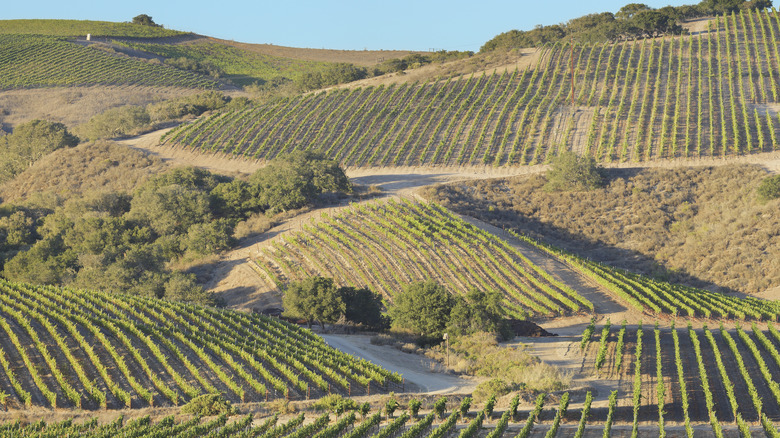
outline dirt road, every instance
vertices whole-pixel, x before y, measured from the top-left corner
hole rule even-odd
[[[406,380],[407,390],[438,394],[471,393],[482,379],[472,378],[465,378],[441,372],[441,365],[421,355],[401,352],[393,347],[373,345],[370,342],[370,336],[364,335],[327,335],[321,335],[329,345],[339,350],[368,360],[389,370],[403,375]]]

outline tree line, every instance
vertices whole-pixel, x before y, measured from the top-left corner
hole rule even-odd
[[[569,38],[581,43],[589,43],[649,38],[667,35],[678,35],[684,33],[684,29],[677,23],[681,20],[732,13],[742,10],[760,10],[772,7],[772,0],[704,0],[697,4],[675,7],[671,6],[655,9],[640,3],[633,3],[625,5],[616,13],[607,12],[591,14],[576,18],[564,23],[545,26],[540,25],[530,31],[512,30],[498,35],[484,44],[480,49],[481,53],[502,49],[537,47]]]
[[[324,329],[326,323],[332,324],[341,321],[374,330],[392,329],[417,335],[424,339],[441,339],[444,333],[460,336],[481,332],[495,333],[506,340],[512,337],[512,331],[503,315],[502,308],[503,297],[499,291],[482,291],[474,288],[463,295],[452,294],[443,286],[432,280],[410,283],[394,297],[392,303],[387,302],[378,294],[367,289],[348,286],[337,287],[331,278],[316,276],[288,285],[283,293],[284,316],[305,320],[310,328],[315,321]]]

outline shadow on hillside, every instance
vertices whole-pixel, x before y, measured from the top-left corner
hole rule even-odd
[[[725,286],[706,281],[682,271],[668,269],[652,257],[633,250],[613,246],[530,217],[524,216],[511,209],[497,207],[488,200],[472,198],[467,202],[447,206],[460,214],[472,216],[496,227],[514,231],[520,234],[524,234],[540,241],[571,252],[577,255],[615,267],[650,276],[655,279],[729,294],[742,295],[740,292]],[[640,169],[621,169],[610,173],[608,177],[626,176]]]
[[[402,189],[412,188],[430,185],[442,182],[442,178],[450,175],[441,172],[440,174],[401,174],[379,175],[369,175],[352,178],[353,183],[364,185],[375,185],[381,187],[385,192],[390,192]]]

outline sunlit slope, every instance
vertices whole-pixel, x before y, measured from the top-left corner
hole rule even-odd
[[[604,161],[643,161],[681,157],[730,156],[775,150],[779,145],[780,120],[778,114],[780,67],[780,16],[775,12],[746,12],[718,18],[707,32],[690,36],[593,45],[559,43],[546,48],[534,69],[504,73],[478,75],[457,80],[345,90],[300,96],[240,111],[214,115],[170,132],[165,141],[208,152],[219,152],[266,160],[296,149],[318,150],[350,167],[398,166],[517,165],[546,162],[563,149],[572,149]],[[572,64],[574,68],[574,106],[571,102]]]
[[[326,345],[323,340],[309,331],[273,318],[160,300],[46,286],[34,286],[0,280],[0,362],[3,369],[0,392],[8,396],[3,403],[16,408],[38,406],[112,409],[178,405],[205,393],[220,393],[233,402],[258,401],[282,397],[303,399],[333,392],[357,394],[387,389],[388,382],[401,382],[400,377],[370,363],[344,354]]]
[[[488,233],[469,224],[436,204],[390,202],[356,206],[334,217],[323,215],[323,220],[304,227],[304,231],[278,238],[256,263],[280,286],[315,275],[334,277],[339,284],[370,288],[390,299],[411,282],[434,280],[445,286],[453,293],[464,294],[471,289],[500,291],[505,297],[505,311],[508,316],[524,318],[530,315],[555,315],[589,311],[594,307],[589,301],[533,263],[519,251]]]
[[[57,37],[22,35],[0,35],[0,90],[9,89],[66,86],[117,85],[174,86],[188,88],[217,88],[217,82],[203,75],[180,70],[158,63],[147,62],[106,52],[93,48],[78,45]]]
[[[88,34],[98,37],[108,37],[158,38],[182,35],[187,33],[161,27],[140,25],[127,22],[115,22],[84,20],[38,19],[18,19],[14,20],[0,20],[0,34],[40,35],[70,37],[84,37]]]

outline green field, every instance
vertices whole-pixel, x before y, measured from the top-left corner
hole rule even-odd
[[[230,81],[239,86],[249,85],[256,82],[263,83],[279,78],[294,79],[305,73],[324,70],[330,63],[311,61],[305,61],[271,56],[242,49],[218,42],[207,41],[184,44],[164,44],[137,42],[118,42],[128,47],[152,53],[168,58],[185,58],[212,65],[220,69]]]
[[[285,236],[275,241],[272,251],[266,251],[257,264],[282,288],[290,281],[297,281],[316,275],[335,277],[338,283],[358,287],[368,287],[391,299],[409,283],[433,279],[446,287],[453,293],[464,293],[471,289],[502,291],[505,297],[504,311],[507,316],[524,319],[532,315],[559,315],[592,310],[593,304],[534,264],[519,251],[504,242],[456,217],[438,205],[388,202],[360,206],[334,217],[322,215],[324,220],[312,226],[305,226],[303,232]]]

